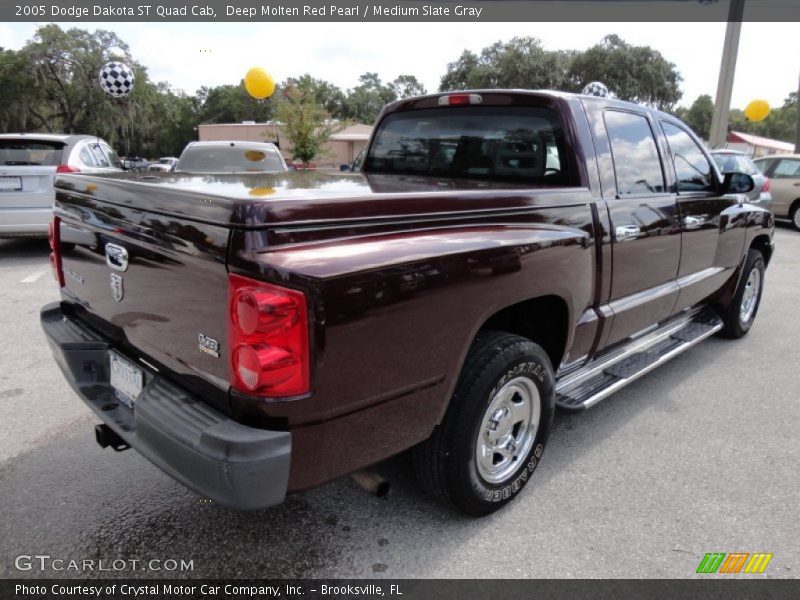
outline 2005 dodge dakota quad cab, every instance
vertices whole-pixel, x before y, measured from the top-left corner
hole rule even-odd
[[[489,514],[513,498],[530,479],[542,454],[556,407],[585,410],[638,377],[718,331],[733,339],[745,335],[757,314],[766,267],[773,252],[773,215],[745,201],[753,179],[741,173],[722,178],[696,136],[674,117],[630,103],[551,92],[488,90],[413,98],[391,104],[381,113],[359,173],[288,173],[241,175],[62,176],[57,180],[52,261],[63,299],[42,309],[41,319],[56,360],[71,385],[102,421],[98,441],[119,449],[130,445],[179,481],[222,504],[248,510],[281,503],[287,493],[311,488],[411,448],[421,481],[432,493],[469,515]]]

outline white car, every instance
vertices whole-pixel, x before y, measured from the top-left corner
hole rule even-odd
[[[15,237],[47,237],[54,199],[53,179],[57,173],[91,173],[122,172],[122,165],[117,155],[105,141],[95,136],[58,134],[0,134],[0,238]]]
[[[176,172],[200,173],[248,173],[283,172],[289,170],[277,147],[273,143],[241,141],[198,141],[189,143],[183,151],[176,167]]]
[[[178,158],[172,157],[161,157],[157,163],[151,163],[148,168],[148,172],[169,172],[174,170],[178,162]]]

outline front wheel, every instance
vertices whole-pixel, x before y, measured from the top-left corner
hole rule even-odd
[[[522,337],[502,332],[481,332],[472,345],[445,417],[429,439],[414,449],[414,461],[417,473],[424,487],[435,496],[470,516],[482,516],[494,512],[515,497],[530,479],[542,455],[554,414],[554,376],[550,360],[541,347]]]
[[[742,277],[731,302],[721,313],[724,325],[722,333],[727,337],[735,339],[740,338],[748,332],[752,325],[758,310],[763,289],[765,266],[763,255],[758,250],[750,249],[746,258]]]
[[[791,221],[793,225],[796,230],[800,231],[800,202],[796,202],[791,212],[790,217]]]

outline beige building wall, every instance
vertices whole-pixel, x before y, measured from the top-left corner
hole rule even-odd
[[[280,142],[280,151],[288,163],[292,160],[291,144],[279,125],[267,123],[242,123],[240,124],[202,124],[198,126],[198,136],[200,141],[227,141]],[[371,125],[353,124],[334,134],[329,142],[325,144],[323,154],[313,162],[319,167],[329,167],[338,168],[341,164],[350,163],[366,145],[373,129]]]

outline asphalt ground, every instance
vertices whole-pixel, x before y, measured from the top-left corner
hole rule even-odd
[[[559,414],[542,462],[526,491],[502,511],[479,521],[464,518],[428,499],[416,483],[408,457],[401,456],[377,467],[393,484],[388,498],[374,499],[347,478],[290,498],[278,508],[242,514],[208,503],[169,478],[134,451],[120,453],[100,449],[94,441],[95,418],[67,386],[52,359],[37,319],[40,306],[59,297],[49,270],[47,242],[0,240],[0,577],[190,576],[195,577],[454,577],[517,578],[606,577],[691,578],[706,552],[769,552],[775,555],[764,574],[745,577],[800,577],[800,422],[798,341],[800,337],[800,234],[782,225],[776,233],[777,250],[766,276],[766,288],[756,323],[748,335],[738,342],[712,337],[584,413]],[[103,560],[106,567],[120,559],[128,561],[122,571],[71,570],[68,561]],[[19,555],[48,555],[46,569],[17,570]],[[171,571],[171,561],[192,561],[192,571]]]

